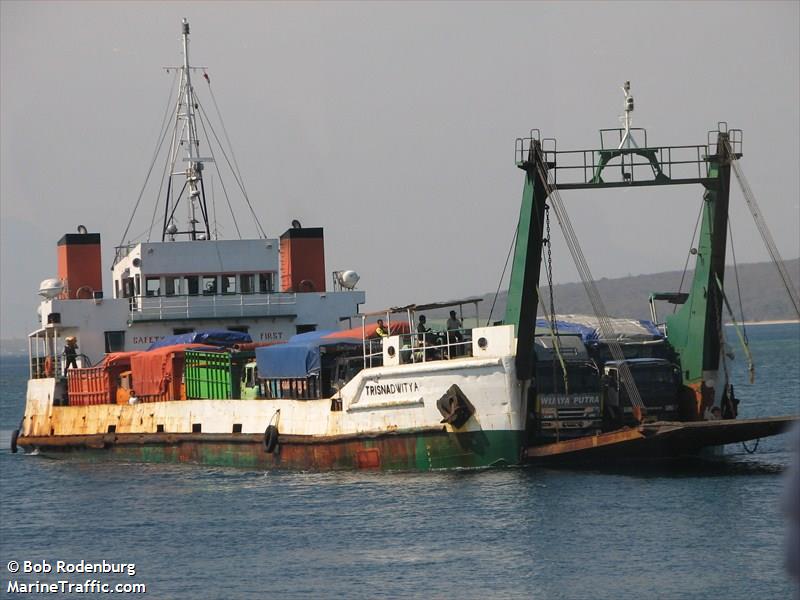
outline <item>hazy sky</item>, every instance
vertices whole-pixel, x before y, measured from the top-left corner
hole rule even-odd
[[[785,259],[800,256],[800,2],[719,2],[307,3],[4,2],[0,2],[0,192],[2,219],[0,246],[0,336],[21,336],[35,327],[38,282],[56,274],[56,240],[80,224],[102,234],[106,274],[150,164],[173,77],[161,69],[180,62],[180,19],[190,19],[192,63],[206,66],[250,197],[269,236],[278,237],[295,217],[307,226],[325,226],[327,270],[356,268],[370,308],[483,293],[496,289],[517,219],[523,175],[514,165],[514,141],[534,127],[558,141],[559,149],[598,147],[598,128],[617,127],[622,105],[621,82],[631,80],[636,103],[635,126],[647,127],[650,145],[700,144],[721,119],[744,130],[744,169]],[[702,193],[699,186],[563,193],[593,273],[598,278],[683,268]],[[732,195],[732,222],[737,261],[750,262],[769,259],[738,190]],[[556,281],[577,281],[577,273],[559,235],[553,249]],[[147,231],[157,189],[149,189],[130,234]],[[229,238],[235,233],[219,190],[215,195],[220,230]],[[245,236],[256,236],[242,201],[233,198]],[[197,83],[202,102],[211,107],[203,82]]]

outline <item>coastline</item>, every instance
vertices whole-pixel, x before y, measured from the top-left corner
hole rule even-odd
[[[751,321],[745,321],[740,323],[747,326],[768,325],[795,324],[800,324],[800,320],[796,319],[781,319],[777,320]],[[730,326],[734,324],[731,322],[726,322],[725,325]]]

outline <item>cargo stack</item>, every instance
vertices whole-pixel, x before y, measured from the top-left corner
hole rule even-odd
[[[70,369],[66,372],[68,385],[68,401],[70,406],[78,406],[115,403],[120,390],[119,386],[122,373],[131,371],[131,359],[141,352],[120,352],[106,355],[102,363],[95,367]]]
[[[186,398],[191,399],[241,399],[241,381],[245,366],[254,356],[253,352],[239,352],[190,350],[185,353],[185,370]]]

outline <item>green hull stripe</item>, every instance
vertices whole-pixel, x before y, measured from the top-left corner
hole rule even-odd
[[[458,433],[432,432],[368,439],[356,439],[324,444],[303,444],[281,443],[275,453],[268,454],[261,443],[233,443],[209,440],[185,441],[174,443],[110,444],[103,448],[87,448],[83,446],[49,447],[45,445],[39,446],[40,453],[52,456],[72,456],[94,461],[112,459],[154,463],[169,463],[184,462],[215,466],[261,469],[311,470],[334,470],[368,468],[378,468],[388,470],[427,470],[515,465],[520,463],[523,443],[523,431],[487,431]]]

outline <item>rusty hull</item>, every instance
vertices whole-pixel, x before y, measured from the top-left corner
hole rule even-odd
[[[800,421],[798,415],[763,418],[685,422],[665,422],[645,424],[635,428],[626,428],[597,435],[526,448],[523,453],[528,463],[549,463],[569,461],[627,461],[677,458],[694,455],[704,448],[717,446],[777,435],[789,429],[793,423]]]
[[[440,427],[368,435],[310,436],[280,434],[278,445],[272,453],[267,452],[263,434],[164,433],[113,433],[88,435],[20,436],[17,443],[20,447],[54,457],[73,455],[93,460],[117,459],[146,462],[174,462],[263,469],[314,470],[367,469],[421,470],[497,466],[520,464],[521,432],[497,431],[455,433]]]

